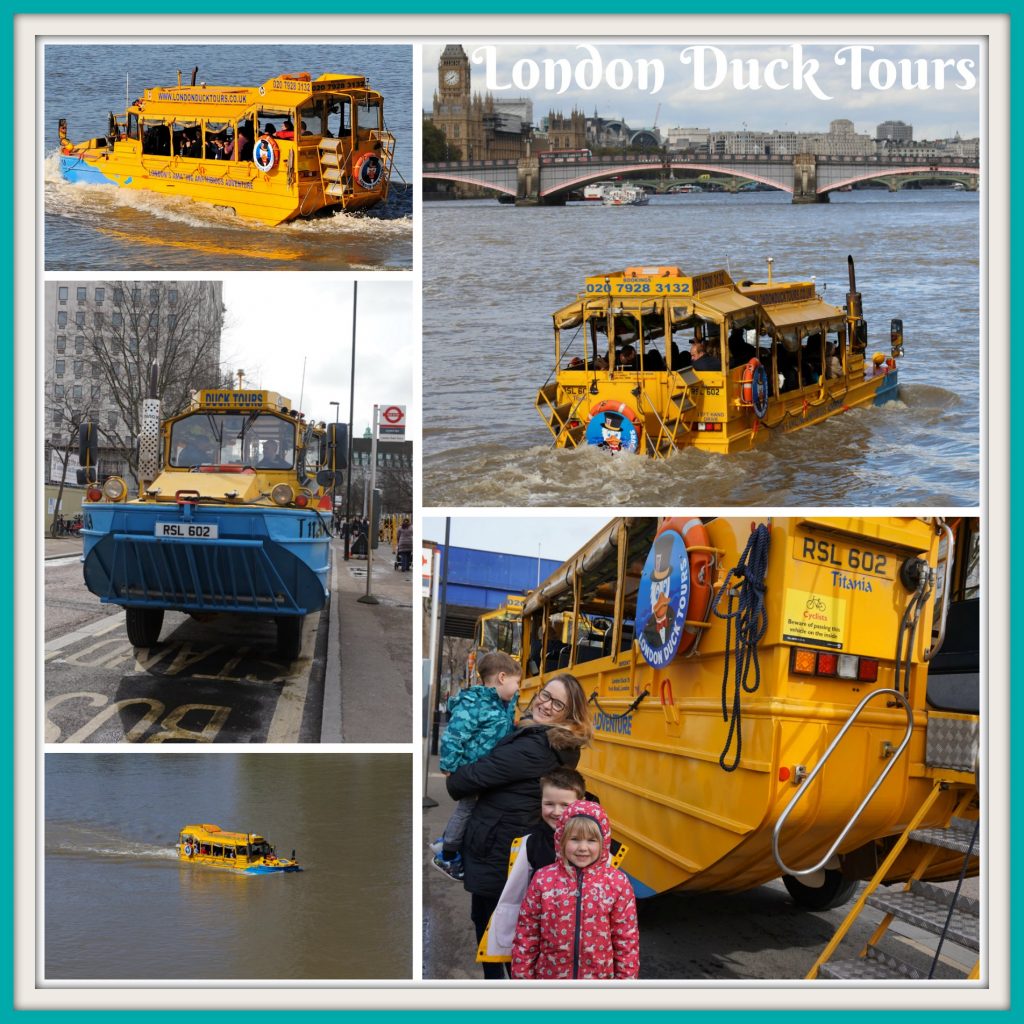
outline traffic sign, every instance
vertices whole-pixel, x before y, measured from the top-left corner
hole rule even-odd
[[[386,405],[380,407],[378,425],[378,436],[385,437],[404,437],[405,429],[406,407],[402,405]]]

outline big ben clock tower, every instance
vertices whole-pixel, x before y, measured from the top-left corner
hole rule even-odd
[[[479,112],[474,110],[471,92],[471,75],[469,58],[460,44],[447,44],[438,62],[438,86],[433,105],[433,123],[445,136],[448,142],[463,160],[479,158],[482,152]]]

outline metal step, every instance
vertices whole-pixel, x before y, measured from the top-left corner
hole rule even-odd
[[[343,171],[339,168],[324,167],[322,170],[322,176],[325,181],[340,182],[343,178]]]
[[[346,194],[344,186],[340,184],[333,184],[326,186],[324,190],[326,194],[343,197]]]
[[[953,893],[928,883],[914,882],[910,891],[879,891],[868,897],[867,903],[885,913],[937,935],[941,934],[945,925]],[[961,896],[957,900],[947,931],[947,938],[968,949],[979,951],[979,935],[980,929],[978,901]]]
[[[872,946],[867,946],[865,956],[847,960],[835,960],[824,963],[819,969],[819,977],[841,980],[850,979],[926,980],[925,976],[913,967],[901,960]]]
[[[341,155],[337,153],[329,151],[321,151],[320,158],[322,166],[340,167],[341,159]]]
[[[919,829],[911,832],[909,838],[915,841],[948,849],[966,854],[971,847],[971,839],[974,832],[975,822],[965,819],[953,818],[948,828],[931,828]],[[981,835],[980,829],[973,846],[972,855],[980,856]]]

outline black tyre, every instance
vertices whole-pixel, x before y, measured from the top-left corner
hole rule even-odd
[[[820,886],[807,885],[799,878],[787,875],[783,876],[783,883],[796,904],[802,908],[815,911],[827,910],[843,905],[851,898],[857,887],[857,880],[845,878],[840,871],[826,869],[824,883]]]
[[[129,641],[136,647],[149,647],[154,645],[158,642],[164,616],[164,609],[128,607],[126,611],[126,628]]]
[[[301,654],[302,631],[305,616],[283,616],[276,619],[277,629],[277,653],[281,659],[290,662],[297,660]]]

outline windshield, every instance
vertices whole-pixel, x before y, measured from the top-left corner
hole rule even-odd
[[[263,469],[290,469],[294,467],[295,451],[295,423],[269,414],[252,414],[197,412],[176,421],[171,428],[169,464],[179,468],[206,465],[235,465]]]

